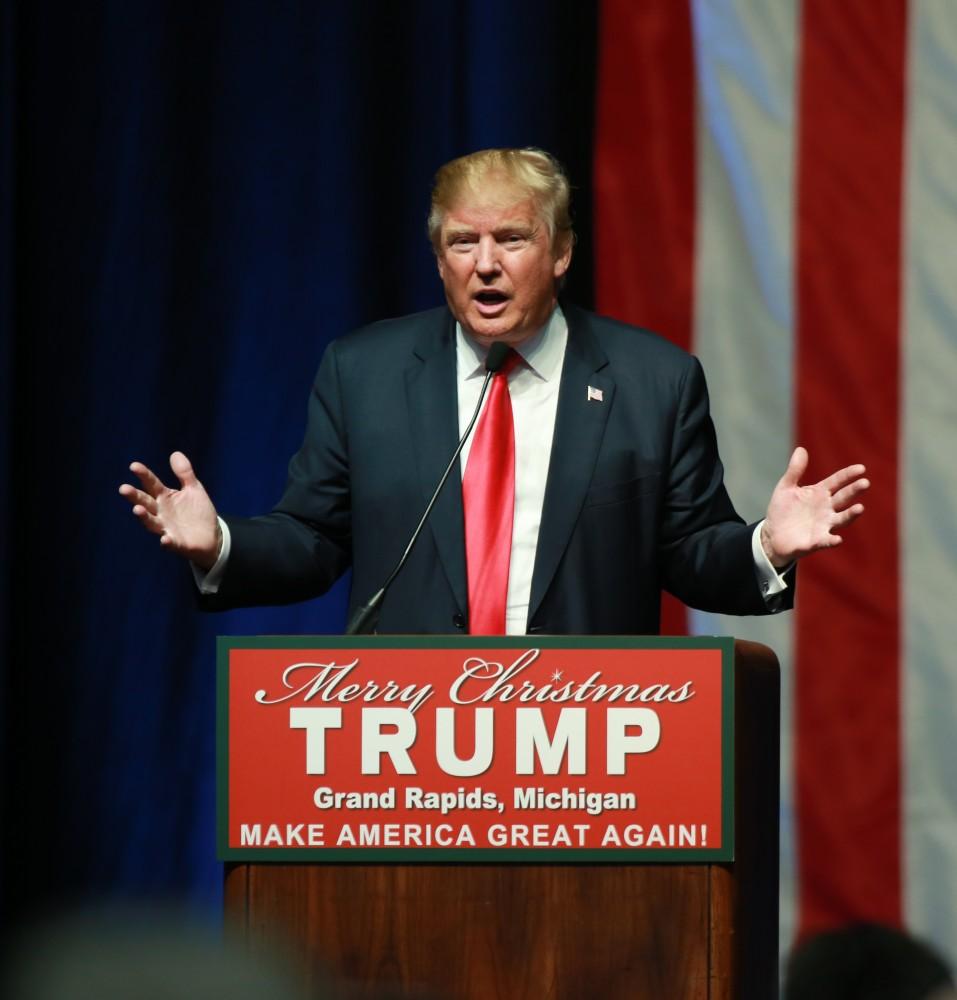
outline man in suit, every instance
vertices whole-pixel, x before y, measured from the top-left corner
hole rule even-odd
[[[800,486],[808,455],[797,448],[761,522],[745,526],[726,496],[703,375],[696,360],[652,334],[556,302],[573,249],[568,182],[554,158],[539,150],[488,150],[447,163],[436,176],[429,227],[448,307],[373,325],[329,345],[314,385],[304,443],[292,460],[286,491],[273,513],[253,519],[220,519],[184,455],[170,457],[181,488],[169,489],[142,463],[132,463],[142,488],[124,484],[120,489],[146,527],[194,564],[204,603],[211,608],[301,600],[321,594],[351,564],[353,608],[379,588],[400,555],[478,400],[486,351],[499,342],[519,352],[501,379],[508,399],[508,494],[505,550],[491,575],[485,566],[487,544],[476,545],[475,482],[486,456],[468,466],[469,448],[486,449],[481,423],[462,454],[463,484],[453,479],[441,493],[430,523],[381,607],[380,632],[441,633],[470,630],[470,621],[491,622],[471,631],[618,634],[657,632],[661,588],[704,610],[753,615],[791,606],[794,563],[806,554],[841,542],[834,530],[850,523],[864,510],[856,498],[868,485],[861,466],[848,466],[814,486]],[[478,608],[499,585],[491,618]]]

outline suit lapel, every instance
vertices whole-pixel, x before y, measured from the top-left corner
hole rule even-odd
[[[447,312],[441,330],[430,329],[423,334],[415,349],[416,360],[406,372],[406,392],[411,434],[424,508],[435,489],[458,442],[458,414],[454,322]],[[461,479],[458,469],[453,469],[431,512],[429,526],[445,573],[460,608],[467,608],[467,596]]]
[[[590,484],[615,391],[615,384],[607,369],[607,359],[588,327],[586,315],[570,307],[563,307],[568,324],[568,343],[562,372],[556,420],[530,596],[528,622],[532,620],[552,581],[581,511],[585,495]],[[589,399],[588,387],[599,390],[602,399]]]

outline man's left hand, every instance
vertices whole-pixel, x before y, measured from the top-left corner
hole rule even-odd
[[[852,502],[869,487],[870,483],[863,475],[865,467],[859,464],[843,468],[814,485],[800,485],[800,480],[806,471],[809,458],[805,448],[799,446],[792,454],[786,471],[774,489],[761,532],[761,542],[772,565],[779,569],[812,552],[840,545],[844,539],[833,531],[849,525],[864,512],[863,504]]]

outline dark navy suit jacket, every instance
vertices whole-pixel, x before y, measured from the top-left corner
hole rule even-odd
[[[661,588],[699,609],[734,614],[762,614],[767,610],[754,574],[751,531],[737,516],[725,490],[702,370],[696,359],[649,332],[564,305],[569,331],[527,621],[529,633],[586,634],[652,634],[658,631]],[[376,592],[394,566],[455,448],[458,432],[455,323],[445,308],[370,325],[329,345],[312,390],[305,441],[291,461],[285,494],[271,514],[250,519],[228,519],[233,547],[219,594],[202,600],[209,609],[299,601],[322,594],[351,564],[353,576],[350,610]],[[460,475],[452,474],[409,561],[383,602],[378,628],[381,633],[452,633],[466,629],[466,576]],[[588,399],[588,386],[600,390],[602,400]]]

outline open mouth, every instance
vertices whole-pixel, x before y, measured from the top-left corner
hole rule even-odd
[[[496,313],[504,309],[508,301],[508,297],[504,293],[494,290],[484,290],[477,293],[474,298],[480,312],[487,315]]]

